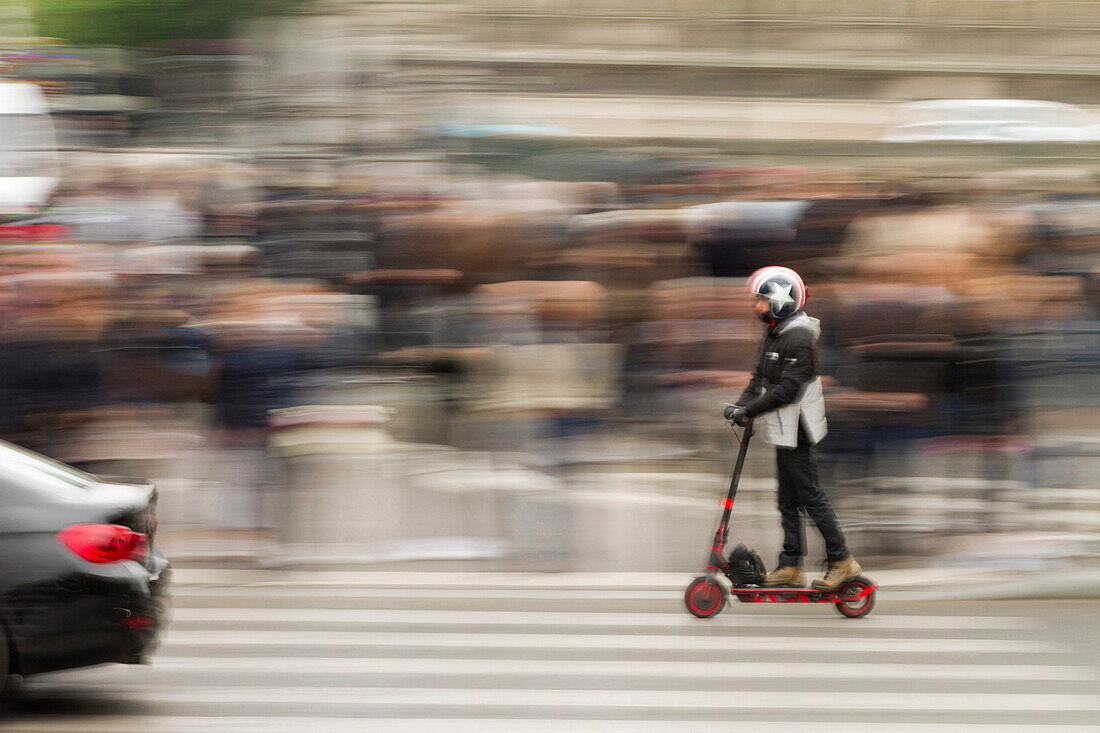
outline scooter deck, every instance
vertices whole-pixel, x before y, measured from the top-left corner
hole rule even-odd
[[[810,588],[786,587],[735,586],[729,589],[730,595],[736,595],[739,601],[743,602],[800,603],[835,603],[842,600],[851,601],[862,599],[876,590],[877,584],[872,581],[867,585],[861,587],[859,593],[841,597],[841,593],[846,586],[842,586],[835,590],[822,590]]]

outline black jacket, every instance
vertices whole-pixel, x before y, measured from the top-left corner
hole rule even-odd
[[[750,383],[740,397],[737,404],[742,405],[748,417],[754,418],[790,403],[797,398],[803,386],[817,375],[818,362],[817,353],[818,321],[808,317],[799,318],[800,313],[775,323],[767,328],[762,342],[757,365]]]

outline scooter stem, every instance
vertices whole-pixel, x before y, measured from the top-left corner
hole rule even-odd
[[[723,513],[712,544],[711,556],[708,562],[708,573],[724,565],[724,548],[729,534],[729,522],[750,439],[753,434],[753,420],[749,420],[740,441],[740,447],[734,467],[727,496],[724,503]]]
[[[745,427],[730,483],[728,494],[724,507],[721,524],[724,530],[722,537],[722,547],[728,538],[728,527],[733,505],[737,491],[751,436],[754,434],[753,425],[754,421],[750,420]]]

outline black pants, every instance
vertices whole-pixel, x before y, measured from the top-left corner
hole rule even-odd
[[[831,562],[842,560],[849,555],[845,537],[838,525],[834,511],[827,497],[819,486],[817,464],[813,446],[801,441],[796,449],[776,448],[778,488],[778,504],[784,536],[783,549],[779,556],[779,565],[801,567],[806,553],[806,543],[801,511],[805,512],[816,525],[825,542],[827,560]]]

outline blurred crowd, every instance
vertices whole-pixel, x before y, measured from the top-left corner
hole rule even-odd
[[[727,160],[638,152],[630,168],[589,153],[577,169],[606,173],[590,181],[565,181],[472,170],[440,162],[248,161],[164,156],[71,160],[54,207],[36,218],[0,227],[0,339],[0,428],[4,437],[94,470],[209,447],[248,451],[256,475],[241,482],[277,491],[268,452],[280,410],[323,402],[396,406],[389,429],[401,441],[483,451],[536,452],[548,466],[579,460],[585,445],[632,436],[710,459],[722,470],[720,407],[745,385],[760,335],[743,279],[760,265],[782,264],[799,270],[810,289],[807,311],[823,321],[822,356],[831,433],[821,447],[828,480],[844,511],[896,523],[915,486],[891,486],[890,477],[978,478],[984,499],[1006,489],[1085,486],[1093,454],[1100,455],[1100,308],[1100,196],[1095,182],[1075,171],[1019,172],[937,181],[906,174],[743,166]],[[278,521],[251,499],[231,523],[262,526]],[[326,412],[310,419],[347,425],[356,413]],[[999,526],[983,503],[984,527]]]

